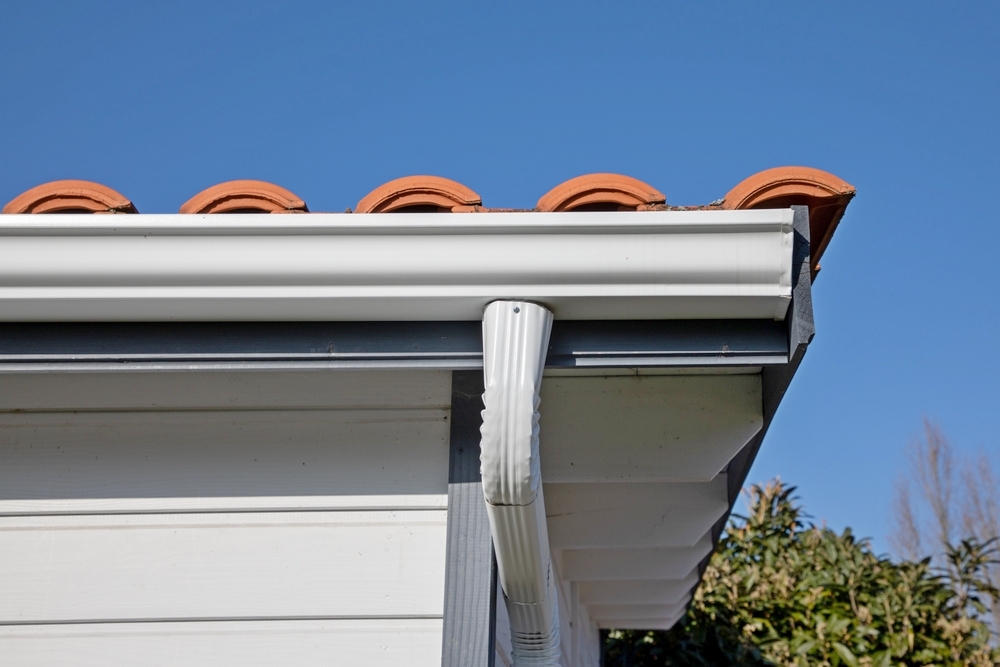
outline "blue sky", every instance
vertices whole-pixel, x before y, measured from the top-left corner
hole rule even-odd
[[[818,333],[750,476],[756,482],[778,475],[797,485],[810,513],[837,529],[849,525],[884,549],[893,484],[903,467],[902,452],[926,415],[938,421],[961,449],[1000,451],[1000,344],[998,177],[1000,166],[1000,3],[736,3],[324,3],[30,3],[0,5],[0,203],[45,180],[77,177],[105,183],[130,197],[142,212],[174,212],[187,198],[209,185],[235,178],[257,178],[282,184],[306,200],[312,210],[343,210],[389,178],[427,172],[457,179],[481,194],[487,206],[530,207],[550,186],[592,170],[626,173],[658,187],[673,205],[708,203],[757,170],[798,163],[825,169],[855,185],[859,192],[826,254],[815,290]]]

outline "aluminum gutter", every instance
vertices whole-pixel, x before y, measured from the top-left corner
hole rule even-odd
[[[457,213],[405,215],[314,214],[295,216],[226,215],[58,216],[6,215],[0,217],[0,321],[373,321],[480,320],[485,305],[497,299],[523,299],[544,304],[559,319],[783,319],[791,296],[792,211],[788,209],[736,211],[657,211],[598,213]]]

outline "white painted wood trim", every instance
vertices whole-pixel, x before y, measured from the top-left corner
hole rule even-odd
[[[130,514],[161,513],[211,513],[329,511],[444,510],[448,508],[448,494],[411,494],[405,495],[286,496],[203,497],[138,498],[134,497],[112,498],[28,499],[0,499],[0,516],[33,515]]]
[[[294,218],[246,215],[215,216],[151,215],[119,217],[79,215],[48,216],[10,215],[0,217],[0,321],[313,320],[478,320],[486,304],[499,299],[523,299],[542,303],[560,319],[784,318],[791,294],[792,210],[555,213],[425,214],[420,216],[311,214]]]
[[[157,411],[190,409],[207,410],[343,409],[350,410],[450,409],[451,372],[437,370],[367,371],[327,372],[217,372],[181,373],[157,372],[48,374],[15,376],[0,374],[0,412],[66,411],[70,412],[144,410]]]
[[[65,623],[69,622],[374,617],[441,617],[443,609],[446,511],[286,512],[0,517],[0,623]]]
[[[447,492],[449,412],[445,410],[281,410],[197,411],[50,412],[0,413],[0,508],[16,513],[37,511],[43,513],[129,511],[129,499],[137,499],[138,511],[272,510],[317,509],[341,502],[331,496],[355,496],[360,506],[372,508],[386,501],[395,507],[392,496],[441,496]]]
[[[379,619],[346,619],[286,620],[30,625],[0,626],[0,654],[3,664],[30,667],[115,665],[122,667],[215,667],[219,665],[238,665],[242,667],[271,667],[278,665],[360,665],[366,667],[440,667],[442,623],[439,619]]]
[[[539,305],[518,301],[498,301],[487,306],[483,321],[485,386],[481,449],[483,486],[497,560],[498,574],[510,620],[513,665],[555,666],[560,664],[560,629],[557,598],[548,540],[540,466],[538,435],[540,390],[553,314]]]

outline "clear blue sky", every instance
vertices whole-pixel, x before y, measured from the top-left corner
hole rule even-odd
[[[859,192],[827,252],[815,291],[819,331],[750,476],[759,481],[778,475],[799,486],[810,513],[837,528],[850,525],[884,549],[893,483],[902,467],[901,451],[926,415],[938,420],[960,448],[1000,448],[1000,300],[1000,213],[1000,3],[745,3],[340,3],[67,3],[31,2],[0,6],[0,203],[48,179],[81,178],[103,182],[129,196],[142,212],[173,212],[190,196],[209,185],[235,178],[260,178],[288,187],[316,210],[344,210],[377,185],[400,175],[430,173],[455,178],[481,193],[486,205],[530,207],[550,186],[592,170],[622,172],[652,183],[675,204],[706,204],[758,169],[793,163],[823,168],[854,184]]]

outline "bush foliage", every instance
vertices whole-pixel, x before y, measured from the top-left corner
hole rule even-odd
[[[983,597],[994,593],[979,575],[995,553],[990,545],[967,541],[950,550],[948,574],[938,574],[927,559],[919,562],[894,562],[873,553],[867,541],[857,541],[848,528],[843,534],[807,523],[792,488],[775,481],[764,487],[755,486],[750,490],[749,516],[734,517],[713,556],[686,615],[671,631],[609,631],[605,636],[605,667],[735,665],[885,667],[901,665],[991,666],[1000,664],[1000,652],[992,648],[989,627],[983,621]]]

